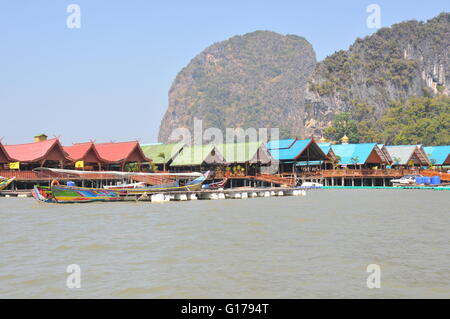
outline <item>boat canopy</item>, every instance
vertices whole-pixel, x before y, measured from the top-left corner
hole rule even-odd
[[[39,168],[35,168],[34,171],[41,172],[48,172],[62,174],[82,176],[85,175],[108,175],[124,177],[143,176],[165,176],[169,177],[173,176],[184,177],[199,177],[204,175],[200,172],[184,173],[153,173],[131,172],[107,171],[91,171],[69,170],[65,169],[49,168],[41,167]]]

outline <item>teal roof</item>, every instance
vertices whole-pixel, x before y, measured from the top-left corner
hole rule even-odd
[[[450,145],[447,145],[443,146],[431,146],[423,147],[424,150],[428,157],[430,161],[434,159],[436,161],[434,165],[443,165],[450,154]]]
[[[269,150],[269,151],[274,159],[277,160],[285,161],[290,160],[295,160],[306,148],[311,142],[311,138],[306,140],[296,140],[293,145],[290,146],[290,148],[283,148],[279,149],[273,148]],[[278,145],[286,145],[289,143],[285,142],[283,142],[278,144]],[[275,143],[271,146],[277,145],[276,142],[278,141],[270,141]],[[286,140],[280,140],[283,141],[288,141]]]
[[[266,146],[268,150],[275,149],[286,149],[291,147],[296,141],[296,139],[284,139],[280,140],[274,140],[267,142]]]
[[[328,154],[331,148],[331,143],[317,143],[317,144],[326,155]]]
[[[352,161],[352,158],[358,158],[358,165],[365,163],[373,150],[376,146],[376,143],[367,143],[363,144],[340,144],[332,145],[331,147],[335,154],[340,157],[339,164],[344,165],[352,165],[356,164]]]
[[[322,165],[323,163],[323,161],[311,161],[307,162],[305,161],[301,161],[303,162],[299,162],[295,165],[298,166],[309,166],[307,165],[311,166]]]

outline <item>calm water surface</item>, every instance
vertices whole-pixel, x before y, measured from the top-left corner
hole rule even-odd
[[[175,202],[161,204],[151,203],[109,203],[69,205],[49,205],[37,203],[32,199],[0,198],[0,298],[288,298],[397,298],[450,298],[450,191],[398,190],[314,190],[305,197],[261,198],[242,200]],[[66,266],[77,263],[81,268],[81,289],[66,289]],[[381,289],[368,289],[366,267],[370,264],[378,264],[381,268]]]

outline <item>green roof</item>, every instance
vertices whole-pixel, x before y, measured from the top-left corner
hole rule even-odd
[[[206,145],[201,145],[187,146],[183,148],[170,165],[171,167],[176,166],[198,166],[205,162],[210,154],[216,150],[215,146],[211,144]],[[223,162],[222,156],[220,155],[221,160],[218,162]],[[214,155],[217,156],[217,154]]]
[[[226,162],[231,163],[243,163],[248,162],[257,161],[257,153],[259,149],[262,145],[262,142],[243,142],[241,143],[236,143],[220,144],[216,145],[217,150],[222,154]]]
[[[146,157],[150,158],[155,164],[163,164],[167,163],[183,148],[184,144],[150,144],[146,145],[140,145]],[[160,156],[164,153],[164,157]]]

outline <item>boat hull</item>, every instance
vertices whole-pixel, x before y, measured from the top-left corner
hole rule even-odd
[[[32,195],[37,201],[47,203],[56,203],[56,201],[53,197],[51,191],[52,190],[48,187],[46,187],[34,186],[34,187],[31,192]]]
[[[105,202],[118,201],[122,200],[118,192],[100,188],[88,188],[69,186],[59,185],[55,185],[51,187],[51,192],[54,199],[57,203],[75,203],[100,202]]]
[[[127,188],[115,189],[121,196],[138,195],[148,194],[155,193],[172,192],[183,191],[197,191],[201,189],[202,183],[206,180],[209,175],[209,171],[203,175],[194,180],[189,182],[182,186],[178,185],[178,183],[174,183],[162,185],[157,185],[148,187],[129,189],[131,188]]]
[[[5,189],[14,181],[16,177],[12,177],[14,178],[7,179],[0,181],[0,191]]]

